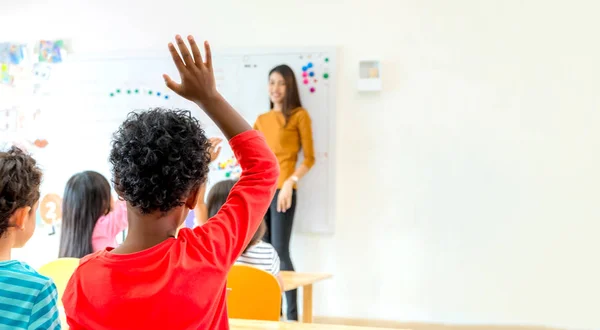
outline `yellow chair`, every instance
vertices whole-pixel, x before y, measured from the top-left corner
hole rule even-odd
[[[58,305],[62,307],[62,300],[61,302],[62,295],[71,276],[74,272],[78,266],[80,261],[78,258],[60,258],[42,266],[38,271],[39,273],[52,279],[57,287],[58,295]]]
[[[227,288],[231,289],[227,296],[227,305],[228,315],[230,318],[275,321],[279,321],[280,317],[281,301],[281,289],[277,280],[272,274],[257,268],[245,265],[234,265],[228,275],[227,282]]]

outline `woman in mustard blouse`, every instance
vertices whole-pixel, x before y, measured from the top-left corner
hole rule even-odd
[[[253,128],[263,133],[269,146],[279,160],[280,172],[277,191],[265,218],[268,229],[265,239],[274,246],[279,255],[281,262],[281,270],[295,270],[290,257],[289,246],[296,204],[296,190],[298,181],[308,172],[315,162],[313,144],[311,119],[308,113],[301,105],[298,88],[293,70],[288,65],[280,65],[270,70],[268,88],[271,110],[259,116]],[[298,320],[296,290],[286,292],[287,310],[287,320]],[[302,149],[304,160],[299,166],[297,165],[298,155]]]

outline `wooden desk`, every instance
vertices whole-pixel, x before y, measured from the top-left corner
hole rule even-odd
[[[248,320],[230,319],[229,322],[231,330],[386,330],[383,328],[363,327],[343,326],[319,324],[311,324],[292,322],[257,321],[253,320]]]
[[[331,274],[315,273],[306,273],[290,271],[280,271],[284,285],[284,290],[287,291],[296,289],[302,287],[303,293],[303,305],[302,322],[307,323],[312,323],[313,319],[312,294],[312,287],[314,283],[333,277]]]

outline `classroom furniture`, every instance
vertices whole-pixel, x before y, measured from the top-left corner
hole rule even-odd
[[[229,317],[241,319],[266,320],[278,321],[280,317],[281,303],[281,289],[277,280],[272,274],[257,268],[246,265],[234,265],[228,274],[227,281],[227,288],[231,289],[227,295],[227,307]]]
[[[253,320],[230,319],[229,322],[231,330],[264,330],[262,329],[271,330],[385,330],[385,328],[365,327],[344,326],[319,324],[311,324],[292,322],[259,321]]]
[[[302,287],[303,293],[303,303],[302,322],[307,323],[312,323],[313,319],[312,294],[312,287],[314,283],[333,277],[331,274],[319,273],[307,273],[291,271],[281,271],[280,273],[282,277],[284,285],[284,290],[287,291]]]
[[[79,258],[60,258],[44,265],[38,269],[39,273],[52,279],[56,286],[58,294],[58,305],[62,307],[62,300],[61,302],[62,295],[71,276],[79,264]]]

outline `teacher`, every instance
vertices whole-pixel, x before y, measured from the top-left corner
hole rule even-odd
[[[294,270],[290,255],[289,247],[296,205],[296,194],[297,184],[315,163],[311,119],[307,111],[302,107],[297,84],[293,70],[288,65],[281,65],[272,69],[269,74],[268,90],[270,99],[270,111],[259,116],[253,128],[262,132],[266,139],[268,145],[277,157],[280,168],[280,174],[276,193],[265,218],[268,229],[264,239],[273,245],[280,257],[282,270]],[[298,320],[297,309],[297,290],[286,291],[287,315],[287,320]],[[297,167],[298,155],[301,149],[305,160]]]

